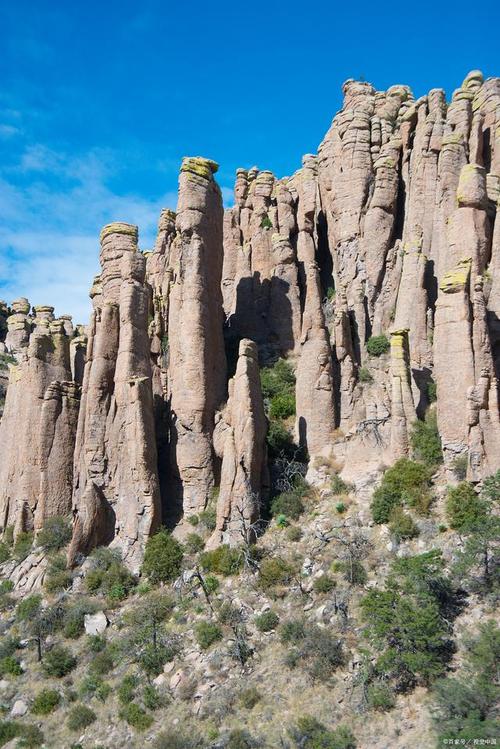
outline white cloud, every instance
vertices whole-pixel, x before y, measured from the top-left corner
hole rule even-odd
[[[148,200],[137,194],[117,194],[107,184],[107,180],[116,173],[115,155],[108,151],[91,151],[82,156],[70,157],[41,145],[34,145],[25,150],[16,166],[4,171],[0,184],[0,297],[8,301],[20,296],[26,296],[32,304],[50,304],[56,307],[56,314],[70,313],[77,322],[86,322],[90,311],[88,293],[94,275],[99,272],[98,230],[105,224],[118,219],[139,225],[141,249],[153,246],[160,209],[164,207],[176,207],[176,193],[166,193],[157,200]]]

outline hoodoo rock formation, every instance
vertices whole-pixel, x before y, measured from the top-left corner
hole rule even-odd
[[[262,397],[259,371],[285,356],[296,375],[295,419],[283,420],[299,459],[332,458],[343,465],[343,475],[352,481],[411,453],[411,425],[424,417],[437,386],[436,413],[445,466],[451,468],[458,456],[467,456],[467,479],[477,483],[500,467],[499,375],[500,355],[500,80],[472,71],[448,101],[439,88],[416,100],[408,87],[399,85],[379,93],[368,82],[345,82],[344,102],[316,154],[305,155],[297,173],[282,179],[256,168],[237,169],[234,206],[224,211],[214,162],[197,156],[182,160],[177,211],[163,210],[153,251],[139,252],[137,227],[122,223],[110,224],[101,233],[101,271],[91,291],[94,309],[88,330],[73,327],[68,317],[56,319],[50,306],[32,308],[26,298],[0,305],[0,353],[10,375],[0,433],[0,521],[3,528],[39,529],[48,517],[73,512],[72,562],[99,544],[117,545],[130,568],[139,568],[147,538],[163,523],[173,528],[202,511],[218,494],[216,527],[210,544],[239,543],[245,530],[255,525],[272,484],[268,463],[277,457],[266,445],[268,403]]]

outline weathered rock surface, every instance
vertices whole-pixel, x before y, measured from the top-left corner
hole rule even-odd
[[[74,562],[79,552],[86,553],[98,544],[109,543],[119,548],[125,561],[134,569],[140,567],[145,541],[160,523],[160,500],[156,456],[148,330],[149,290],[145,282],[145,258],[137,249],[137,227],[121,223],[107,225],[101,232],[101,275],[94,287],[93,298],[94,310],[90,324],[88,354],[82,388],[82,400],[76,439],[73,500],[74,530],[69,555],[70,561]]]
[[[219,490],[217,527],[210,543],[234,542],[242,522],[253,524],[267,489],[266,428],[257,368],[287,356],[296,376],[295,440],[310,458],[339,459],[349,479],[364,484],[380,465],[409,454],[412,422],[425,417],[432,383],[437,383],[437,419],[447,466],[459,455],[468,454],[468,478],[476,482],[500,468],[499,376],[500,364],[500,80],[472,70],[448,102],[441,88],[415,100],[409,88],[398,84],[381,93],[368,83],[349,80],[344,85],[344,101],[316,154],[306,154],[294,175],[280,179],[258,168],[237,169],[234,206],[223,211],[214,162],[198,157],[182,160],[177,210],[162,211],[155,248],[144,255],[137,250],[137,229],[125,223],[107,226],[101,235],[101,271],[91,290],[94,310],[88,331],[65,317],[55,320],[51,306],[32,307],[24,297],[0,308],[0,353],[11,374],[0,431],[0,516],[3,527],[40,528],[48,517],[73,509],[75,521],[70,557],[73,561],[99,543],[119,546],[132,569],[140,565],[145,541],[162,521],[172,526],[204,509],[215,490]],[[368,340],[383,335],[392,350],[371,354]],[[75,437],[80,384],[82,395]]]
[[[208,546],[215,546],[220,543],[241,544],[243,540],[250,541],[255,534],[254,525],[260,516],[263,494],[268,487],[265,437],[267,428],[260,383],[257,345],[248,339],[243,339],[240,344],[236,373],[229,383],[229,398],[223,411],[218,414],[214,435],[215,450],[222,459],[220,486],[217,504],[216,527]]]

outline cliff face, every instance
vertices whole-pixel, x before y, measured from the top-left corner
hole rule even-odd
[[[110,224],[101,235],[101,274],[95,281],[86,363],[82,329],[73,334],[68,318],[54,320],[52,307],[34,308],[25,299],[0,307],[0,345],[5,356],[14,356],[0,433],[0,509],[3,527],[40,527],[46,517],[74,510],[73,560],[102,542],[119,546],[131,567],[139,566],[146,538],[164,521],[173,526],[204,509],[216,489],[220,489],[213,543],[241,541],[242,528],[255,523],[268,488],[264,409],[258,369],[287,356],[296,374],[295,441],[305,455],[343,460],[345,477],[356,478],[409,453],[409,431],[414,420],[424,417],[433,383],[437,384],[437,415],[445,465],[466,454],[468,479],[476,482],[500,468],[498,381],[500,369],[500,79],[487,79],[473,70],[447,104],[444,92],[436,88],[416,101],[406,85],[379,92],[367,83],[348,81],[344,84],[344,103],[315,155],[304,155],[301,168],[290,178],[277,179],[270,171],[237,170],[234,207],[223,211],[214,162],[198,157],[184,159],[180,170],[178,212],[162,211],[155,250],[145,256],[137,249],[137,229],[127,224]],[[378,336],[379,350],[368,342]]]

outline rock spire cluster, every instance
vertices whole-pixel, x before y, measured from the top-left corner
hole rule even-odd
[[[91,290],[93,310],[88,328],[73,327],[70,317],[55,318],[52,306],[32,307],[25,298],[0,306],[0,354],[9,379],[0,431],[0,527],[37,531],[49,517],[73,512],[73,533],[69,556],[74,564],[98,544],[117,546],[132,570],[140,567],[146,540],[163,522],[182,531],[184,519],[202,512],[217,495],[216,526],[210,544],[237,543],[257,522],[271,487],[266,439],[268,428],[258,369],[286,356],[296,377],[295,444],[311,463],[317,455],[343,461],[345,477],[354,478],[411,453],[410,430],[416,419],[423,419],[437,390],[436,415],[446,467],[466,455],[468,480],[477,482],[500,467],[499,377],[500,368],[500,80],[472,70],[448,102],[441,88],[415,99],[409,87],[398,84],[381,93],[367,82],[346,81],[343,102],[316,154],[306,154],[297,173],[283,179],[256,168],[237,169],[233,207],[224,210],[214,162],[200,157],[185,158],[181,164],[177,210],[162,210],[153,251],[139,251],[137,226],[113,222],[101,231],[101,271]]]

